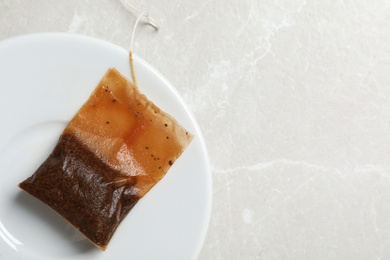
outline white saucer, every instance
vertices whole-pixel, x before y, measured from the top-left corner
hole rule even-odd
[[[183,154],[175,163],[164,179],[153,188],[133,209],[118,228],[105,252],[100,251],[48,207],[19,189],[16,185],[32,174],[50,153],[63,129],[79,108],[83,104],[109,67],[114,67],[130,79],[130,73],[127,50],[113,44],[93,38],[73,34],[49,33],[22,36],[0,42],[0,242],[0,258],[9,259],[101,259],[132,259],[195,259],[200,252],[207,230],[211,209],[211,173],[208,157],[201,132],[195,119],[174,87],[159,73],[139,57],[134,57],[135,67],[139,88],[151,101],[170,114],[187,129],[195,135],[194,140]]]

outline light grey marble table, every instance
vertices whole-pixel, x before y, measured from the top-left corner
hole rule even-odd
[[[390,2],[386,0],[287,1],[273,0],[214,1],[210,0],[156,1],[129,1],[140,9],[147,11],[161,23],[161,29],[157,33],[148,26],[139,26],[134,44],[134,51],[161,72],[179,91],[192,110],[202,129],[210,156],[213,178],[213,208],[208,234],[199,259],[390,259]],[[77,33],[97,37],[128,48],[136,17],[125,10],[118,0],[25,1],[15,0],[0,0],[0,40],[21,34],[52,31]]]

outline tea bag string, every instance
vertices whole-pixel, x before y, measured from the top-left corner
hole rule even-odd
[[[134,26],[132,34],[130,47],[129,56],[130,67],[131,71],[131,75],[133,82],[134,86],[138,88],[134,69],[133,60],[133,44],[135,36],[136,29],[143,16],[147,19],[147,24],[151,25],[153,27],[157,30],[159,29],[159,25],[154,19],[150,17],[148,13],[144,12],[141,12],[136,8],[124,0],[120,0],[125,8],[130,12],[135,12],[139,14]]]
[[[145,16],[146,20],[147,18],[147,23],[153,27],[157,30],[159,30],[160,27],[156,20],[149,16],[149,14],[145,12],[142,12],[133,5],[127,2],[127,0],[120,0],[120,1],[125,9],[129,12],[135,15],[141,16]],[[144,15],[141,15],[142,14]]]

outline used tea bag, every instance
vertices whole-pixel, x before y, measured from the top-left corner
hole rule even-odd
[[[90,97],[77,113],[64,130],[51,154],[36,171],[33,175],[18,185],[20,188],[48,205],[81,232],[100,249],[105,250],[114,232],[120,223],[134,206],[155,184],[159,182],[190,143],[193,136],[187,131],[173,118],[150,101],[129,81],[114,69],[109,69]]]

